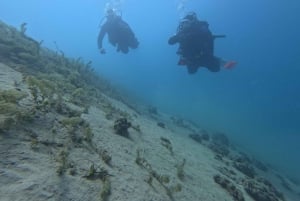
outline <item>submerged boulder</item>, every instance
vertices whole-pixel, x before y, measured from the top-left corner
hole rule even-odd
[[[242,191],[237,188],[232,182],[225,177],[223,177],[219,175],[215,175],[214,177],[214,181],[218,184],[224,189],[232,196],[234,201],[243,201],[246,199],[244,199]]]
[[[248,163],[243,163],[235,162],[234,165],[235,168],[247,176],[251,178],[254,178],[256,174],[256,173],[253,167]]]
[[[244,188],[247,193],[256,201],[283,201],[285,200],[282,193],[279,192],[270,182],[265,179],[260,179],[256,180],[247,180],[244,184]]]
[[[116,133],[117,134],[127,138],[129,137],[128,128],[132,127],[131,126],[131,123],[125,118],[119,118],[121,119],[117,119],[114,123],[114,129]]]

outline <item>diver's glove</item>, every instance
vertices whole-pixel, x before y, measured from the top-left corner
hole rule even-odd
[[[168,43],[170,45],[172,45],[178,42],[179,42],[178,39],[178,35],[173,35],[173,36],[169,38]]]
[[[103,48],[100,49],[100,54],[105,54],[106,52],[107,51]]]

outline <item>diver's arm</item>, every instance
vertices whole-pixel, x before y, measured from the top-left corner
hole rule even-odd
[[[101,29],[98,36],[98,48],[99,50],[103,50],[102,42],[104,37],[106,33],[107,32],[106,27],[104,24],[101,28]]]
[[[173,35],[173,36],[169,38],[168,43],[170,45],[174,45],[174,44],[179,42],[179,38],[177,34],[175,35]]]
[[[176,34],[169,38],[168,43],[169,45],[173,45],[180,42],[184,39],[184,35],[185,35],[183,31],[181,29],[180,31],[180,26],[178,26]]]

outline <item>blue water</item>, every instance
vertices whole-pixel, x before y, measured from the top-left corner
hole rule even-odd
[[[161,110],[181,117],[191,119],[211,131],[222,131],[228,134],[235,143],[289,175],[300,178],[298,171],[300,167],[300,59],[299,55],[300,51],[300,4],[299,0],[280,1],[276,0],[254,0],[250,1],[230,0],[225,1],[211,0],[153,0],[149,1],[135,0],[122,0],[118,6],[122,11],[124,20],[130,24],[140,42],[140,47],[126,55],[119,54],[105,40],[104,46],[107,50],[107,55],[99,55],[96,42],[101,20],[104,15],[105,5],[114,1],[78,0],[53,0],[49,1],[33,0],[22,1],[18,0],[0,0],[0,19],[7,23],[17,27],[24,22],[28,23],[26,34],[38,40],[44,40],[43,45],[52,49],[56,49],[54,42],[70,57],[82,57],[87,61],[91,60],[95,69],[116,84],[121,85],[146,102],[155,106]],[[200,69],[196,75],[189,75],[184,67],[177,66],[176,46],[169,46],[166,41],[175,31],[178,23],[183,14],[189,11],[195,11],[200,19],[207,20],[212,31],[217,34],[227,34],[226,39],[217,39],[215,46],[215,54],[221,57],[238,61],[238,66],[232,70],[222,70],[218,73],[212,73],[205,69]],[[183,6],[178,10],[179,3]]]

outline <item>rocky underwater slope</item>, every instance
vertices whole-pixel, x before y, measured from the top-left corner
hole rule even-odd
[[[161,113],[154,107],[135,107],[127,101],[104,79],[94,73],[90,62],[86,63],[80,58],[76,59],[67,58],[61,50],[53,51],[42,47],[42,42],[38,42],[26,35],[26,24],[22,24],[19,30],[0,22],[0,200],[30,200],[115,201],[193,201],[197,200],[210,201],[230,200],[241,201],[269,201],[300,200],[300,187],[298,182],[284,176],[252,157],[237,150],[229,141],[225,134],[218,132],[209,132],[188,121]]]

